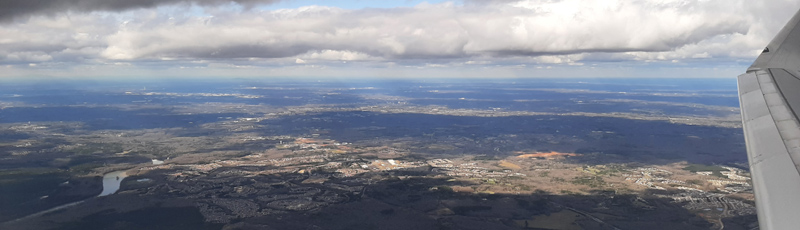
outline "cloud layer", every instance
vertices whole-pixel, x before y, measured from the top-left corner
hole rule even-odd
[[[796,11],[800,3],[780,0],[763,2],[728,0],[595,1],[591,0],[533,1],[471,1],[437,4],[421,4],[412,8],[346,10],[334,7],[310,6],[294,9],[262,10],[254,4],[272,1],[240,0],[235,3],[249,7],[234,7],[223,0],[123,1],[76,0],[60,1],[14,1],[0,2],[0,19],[24,15],[29,17],[0,24],[0,64],[9,66],[132,65],[144,68],[168,64],[207,67],[216,65],[269,67],[292,65],[341,65],[345,63],[384,67],[397,66],[438,67],[515,65],[532,66],[546,64],[641,63],[645,62],[688,63],[720,62],[727,64],[745,62],[755,57],[758,52]],[[35,15],[39,11],[49,15]]]
[[[66,11],[84,12],[101,11],[120,11],[144,8],[150,8],[162,5],[178,4],[179,3],[187,4],[216,5],[233,2],[239,4],[246,5],[250,5],[262,3],[273,3],[279,0],[5,0],[0,2],[0,20],[6,20],[17,17],[26,16],[33,14],[53,14]]]

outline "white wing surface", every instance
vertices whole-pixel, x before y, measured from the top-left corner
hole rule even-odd
[[[800,53],[800,10],[770,43],[745,74],[738,76],[738,88],[744,131],[757,206],[760,229],[800,229],[800,123],[798,119],[800,112]]]

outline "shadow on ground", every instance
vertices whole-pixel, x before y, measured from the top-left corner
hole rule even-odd
[[[223,169],[204,178],[179,183],[156,177],[165,172],[155,172],[130,178],[119,194],[87,201],[79,207],[48,215],[29,223],[17,223],[4,229],[41,229],[45,226],[57,229],[334,229],[438,229],[713,229],[714,224],[665,198],[658,198],[649,192],[642,194],[617,194],[613,191],[592,191],[587,195],[559,195],[536,191],[531,194],[510,194],[464,193],[458,191],[458,186],[474,186],[471,182],[457,181],[416,168],[411,170],[364,174],[344,178],[314,174],[277,174],[252,177],[241,177],[227,174],[233,169]],[[749,229],[756,220],[751,216],[723,219],[726,229]],[[235,216],[220,223],[204,223],[200,212],[217,212],[222,215]],[[154,179],[148,185],[132,182],[145,177]],[[310,179],[325,178],[324,182],[308,183]],[[252,209],[249,213],[242,210]]]

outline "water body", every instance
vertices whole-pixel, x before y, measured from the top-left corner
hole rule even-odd
[[[122,180],[127,177],[126,170],[122,170],[120,171],[116,171],[109,173],[105,174],[103,178],[103,191],[97,197],[106,196],[114,193],[119,190]],[[34,217],[36,217],[52,212],[60,210],[66,208],[78,205],[86,201],[85,199],[80,201],[74,202],[62,205],[46,210],[7,222],[5,223],[10,223]]]
[[[117,171],[105,174],[103,178],[103,191],[97,196],[105,196],[113,194],[120,189],[120,185],[124,178],[128,176],[125,170]]]

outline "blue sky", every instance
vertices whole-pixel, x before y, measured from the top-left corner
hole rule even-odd
[[[731,0],[652,0],[648,1],[542,0],[384,1],[179,0],[110,2],[101,0],[50,0],[31,3],[25,0],[0,1],[0,78],[96,78],[249,77],[424,78],[434,77],[449,78],[620,77],[713,77],[732,78],[744,71],[769,41],[800,6],[800,2],[784,0],[759,1]]]

